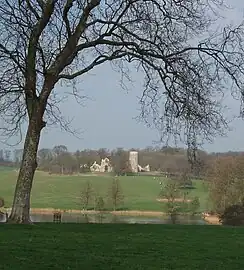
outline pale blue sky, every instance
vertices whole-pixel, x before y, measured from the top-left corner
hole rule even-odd
[[[88,96],[90,100],[85,101],[85,106],[83,107],[78,104],[74,100],[70,100],[62,105],[64,115],[74,117],[73,127],[83,130],[82,139],[80,140],[67,133],[61,132],[57,129],[47,129],[43,131],[41,140],[40,147],[51,148],[55,145],[64,144],[72,151],[85,148],[114,148],[118,147],[133,148],[142,148],[153,144],[153,141],[158,140],[158,131],[149,129],[145,125],[137,123],[134,118],[139,114],[138,96],[140,96],[143,77],[139,74],[133,73],[133,79],[135,82],[128,93],[119,86],[119,75],[111,69],[110,65],[106,64],[93,70],[91,75],[83,77],[83,81],[80,86],[84,94]],[[244,133],[244,120],[235,120],[231,125],[232,130],[226,138],[216,138],[213,144],[206,144],[204,149],[208,151],[224,151],[233,150],[235,151],[244,150],[244,142],[242,138]],[[228,3],[237,8],[228,12],[228,20],[242,20],[244,5],[244,0],[229,0]],[[230,113],[238,113],[239,103],[231,98],[227,98],[227,104],[230,109]],[[7,149],[5,145],[0,146]]]

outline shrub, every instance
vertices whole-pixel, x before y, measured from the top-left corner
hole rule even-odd
[[[178,178],[179,184],[181,189],[193,189],[194,187],[193,188],[193,183],[190,177],[187,173],[183,173],[179,178],[179,180]]]
[[[194,197],[194,198],[191,202],[189,206],[190,207],[190,211],[192,215],[195,215],[200,206],[200,201],[198,197]]]
[[[242,204],[236,204],[228,207],[224,210],[223,214],[220,215],[219,218],[223,225],[239,226],[244,225],[244,205]]]

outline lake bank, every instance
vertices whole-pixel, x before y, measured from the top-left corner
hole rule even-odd
[[[92,217],[100,215],[109,216],[111,220],[117,219],[118,222],[128,221],[128,223],[134,223],[131,220],[133,220],[137,223],[160,223],[164,224],[164,222],[168,223],[169,217],[167,213],[156,211],[138,211],[134,210],[118,211],[101,211],[87,210],[83,210],[67,209],[69,210],[50,208],[31,208],[30,213],[38,222],[46,221],[51,222],[53,218],[53,214],[56,212],[62,213],[61,214],[67,222],[74,222],[83,223],[82,218],[88,216]],[[217,216],[208,216],[200,215],[192,216],[185,214],[178,214],[177,219],[182,224],[186,223],[188,224],[192,222],[192,224],[198,223],[205,224],[220,225],[220,223]],[[9,214],[12,208],[8,208],[4,210]]]

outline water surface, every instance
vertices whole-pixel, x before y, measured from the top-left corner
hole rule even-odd
[[[90,214],[88,215],[80,213],[62,213],[61,220],[62,223],[116,223],[139,224],[183,224],[204,225],[209,224],[199,216],[177,216],[172,219],[170,216],[153,217],[141,216],[127,216],[108,214]],[[53,214],[31,214],[31,220],[36,223],[41,222],[53,222]],[[6,218],[5,215],[0,215],[0,222],[5,222]]]

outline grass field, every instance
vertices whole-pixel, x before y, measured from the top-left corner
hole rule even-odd
[[[37,172],[35,178],[33,186],[31,204],[31,208],[48,208],[71,209],[81,209],[80,198],[80,193],[84,184],[88,180],[90,180],[96,192],[106,200],[108,189],[111,184],[112,177],[106,176],[63,176],[51,175],[41,172]],[[165,204],[156,201],[158,195],[160,190],[159,180],[154,180],[152,176],[143,176],[129,177],[119,177],[123,193],[125,198],[123,208],[127,210],[132,210],[163,211]],[[0,194],[5,200],[6,207],[10,207],[12,202],[13,196],[17,175],[17,171],[6,171],[2,170],[0,173]],[[201,207],[201,212],[207,208],[207,197],[208,195],[206,187],[202,181],[198,180],[194,182],[195,189],[190,191],[189,198],[196,196],[200,197]]]
[[[244,228],[231,228],[212,226],[145,225],[97,224],[42,224],[31,226],[6,225],[2,224],[0,228],[0,237],[1,241],[0,250],[1,258],[0,269],[9,270],[33,269],[38,270],[43,269],[67,269],[78,270],[82,269],[91,270],[115,269],[176,270],[237,270],[244,269]]]

